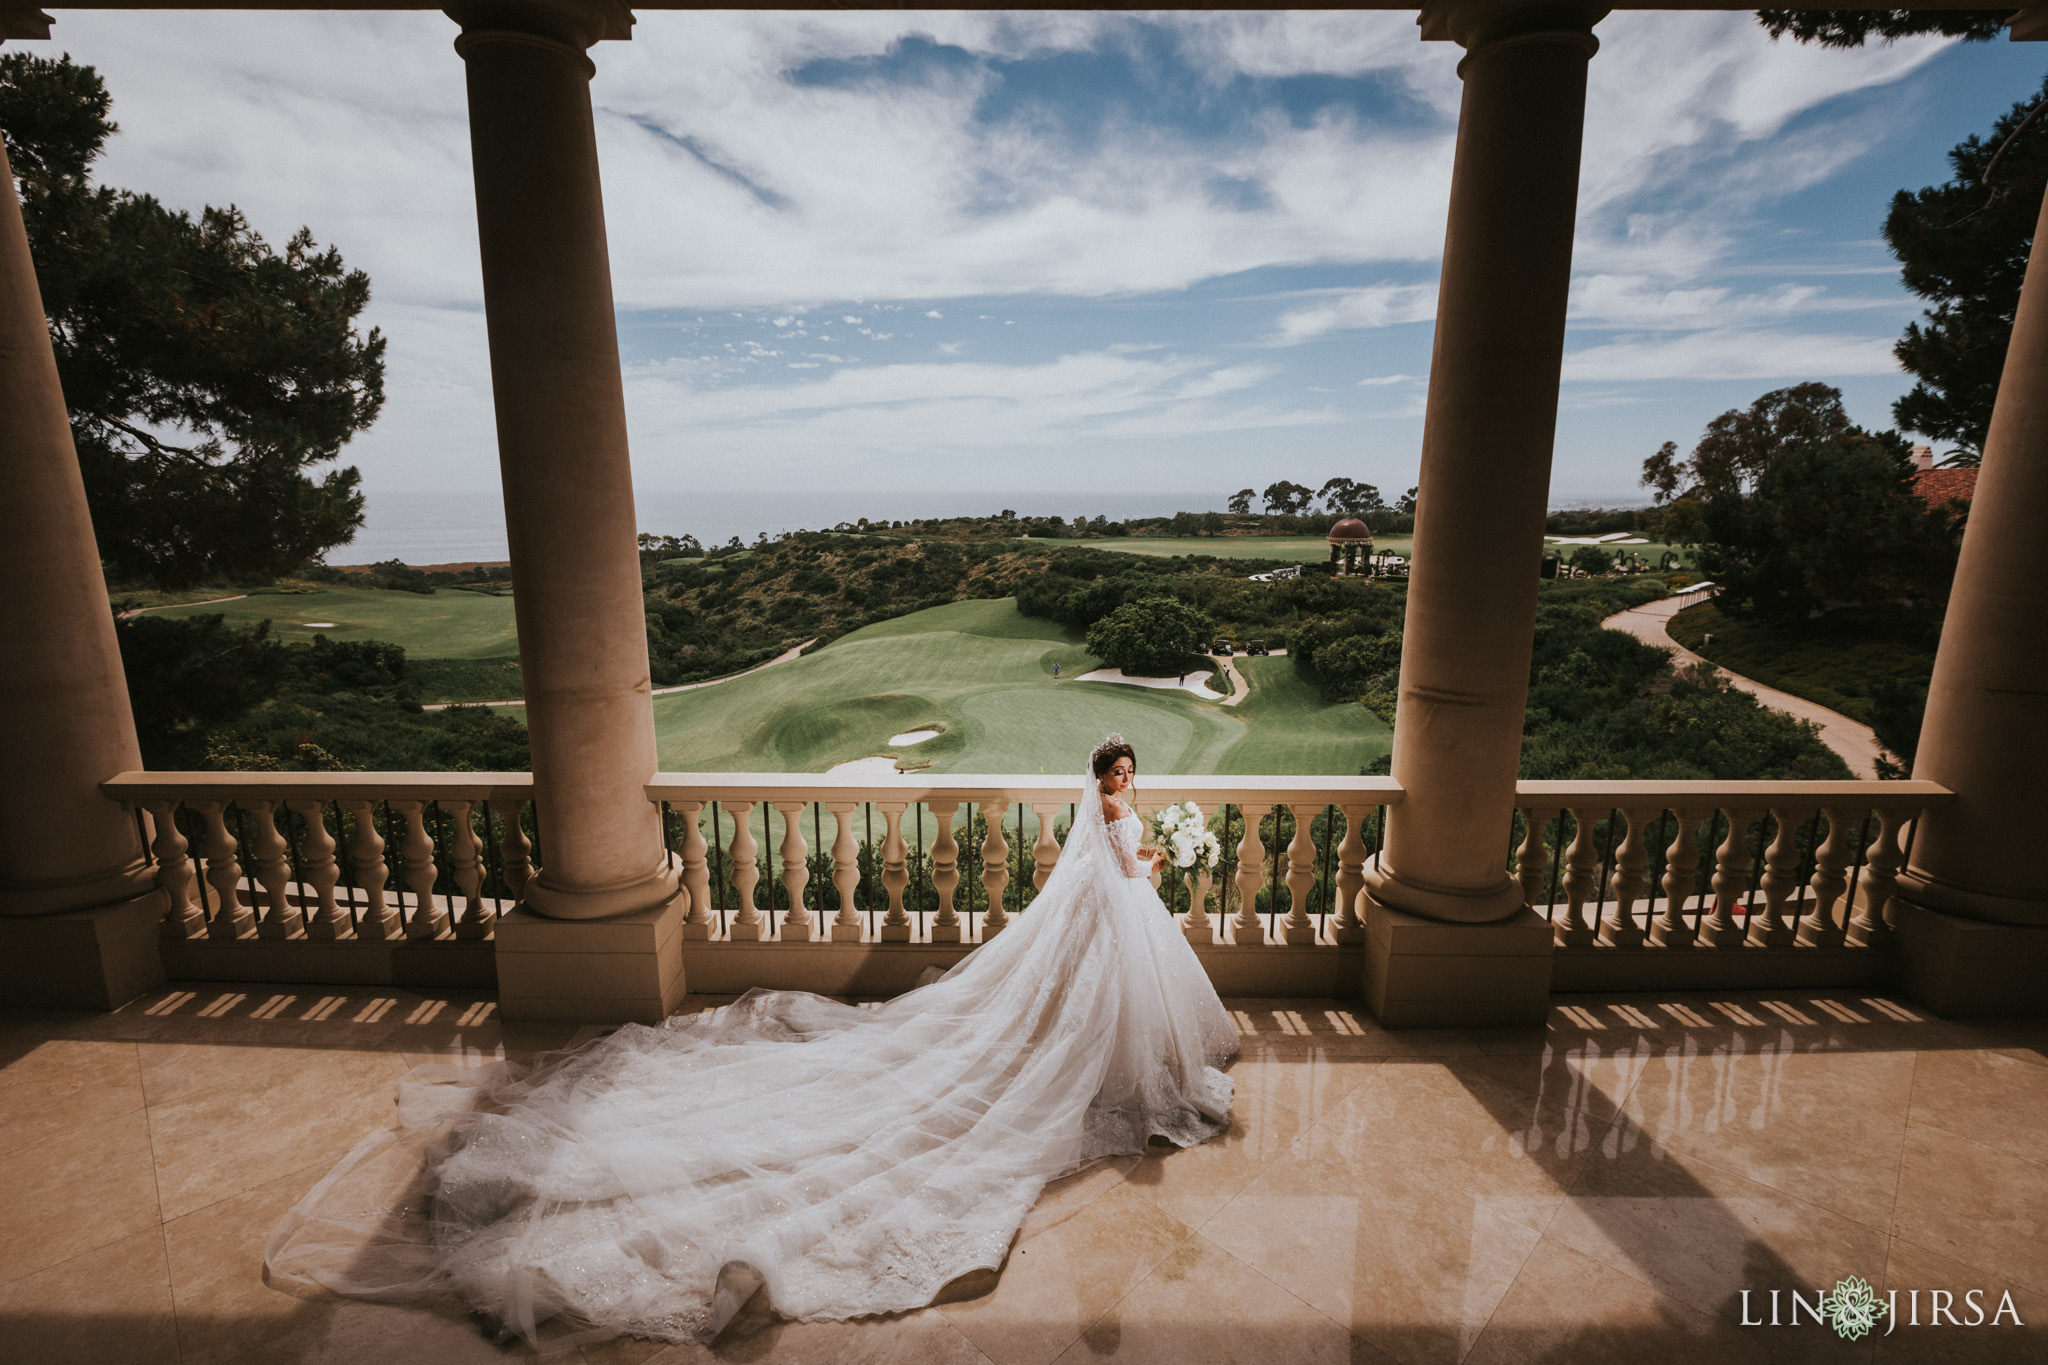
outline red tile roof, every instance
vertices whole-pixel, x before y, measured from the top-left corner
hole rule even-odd
[[[1913,479],[1914,491],[1930,506],[1940,506],[1950,502],[1968,503],[1972,500],[1978,472],[1976,468],[1936,468],[1915,472]]]

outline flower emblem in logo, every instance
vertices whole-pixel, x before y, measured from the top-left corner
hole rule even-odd
[[[1857,1340],[1872,1330],[1889,1311],[1872,1287],[1862,1277],[1849,1277],[1838,1281],[1832,1292],[1822,1298],[1820,1306],[1829,1324],[1844,1339]]]

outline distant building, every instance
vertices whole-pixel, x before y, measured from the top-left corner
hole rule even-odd
[[[1330,561],[1333,565],[1341,565],[1341,571],[1347,574],[1352,573],[1358,561],[1369,561],[1373,543],[1373,531],[1361,520],[1350,516],[1338,521],[1329,531]]]
[[[1914,492],[1932,508],[1948,504],[1960,504],[1959,510],[1966,510],[1973,498],[1978,472],[1977,468],[1935,468],[1932,447],[1921,445],[1912,448],[1914,471],[1912,480]]]

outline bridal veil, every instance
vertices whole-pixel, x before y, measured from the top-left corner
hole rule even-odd
[[[269,1274],[368,1298],[419,1300],[455,1296],[513,1333],[562,1341],[628,1334],[672,1341],[709,1340],[757,1287],[786,1318],[835,1319],[919,1308],[964,1273],[999,1268],[1019,1225],[1047,1182],[1108,1155],[1141,1152],[1153,1136],[1190,1146],[1224,1130],[1232,1084],[1217,1068],[1236,1051],[1237,1038],[1200,964],[1131,857],[1142,827],[1135,816],[1107,823],[1090,775],[1058,863],[1030,907],[936,982],[875,1006],[853,1006],[803,992],[754,990],[732,1005],[650,1026],[631,1025],[532,1067],[420,1068],[404,1084],[396,1124],[367,1137],[284,1218],[266,1253]]]

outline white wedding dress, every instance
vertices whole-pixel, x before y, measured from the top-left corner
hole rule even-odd
[[[842,1319],[923,1307],[957,1276],[1001,1266],[1015,1232],[1047,1182],[1109,1155],[1142,1152],[1152,1136],[1191,1146],[1226,1128],[1233,1083],[1217,1068],[1237,1052],[1237,1037],[1207,977],[1134,856],[1144,829],[1134,813],[1106,823],[1091,781],[1057,865],[1031,906],[939,980],[877,1006],[855,1007],[803,992],[755,990],[726,1008],[620,1030],[522,1075],[511,1069],[417,1071],[402,1090],[398,1124],[365,1140],[285,1217],[265,1256],[270,1275],[365,1297],[416,1300],[452,1296],[528,1340],[586,1340],[624,1334],[673,1341],[709,1341],[757,1287],[785,1318]]]

